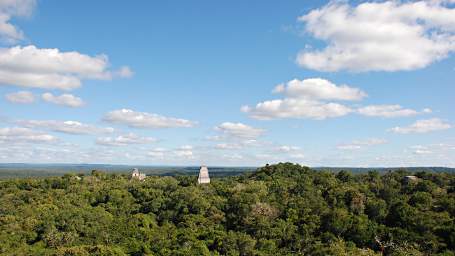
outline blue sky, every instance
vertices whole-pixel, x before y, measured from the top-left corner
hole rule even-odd
[[[246,166],[285,161],[314,166],[455,166],[454,95],[455,57],[455,9],[452,1],[367,2],[289,1],[231,1],[227,2],[201,1],[138,1],[133,4],[126,1],[53,1],[10,0],[0,3],[0,32],[0,143],[0,161],[5,162],[150,164],[155,165],[221,165]]]

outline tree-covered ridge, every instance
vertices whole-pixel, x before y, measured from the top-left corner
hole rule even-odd
[[[343,171],[336,173],[320,171],[288,163],[262,167],[252,174],[234,177],[215,179],[210,184],[196,185],[196,177],[188,176],[166,177],[149,177],[143,182],[131,180],[125,175],[96,172],[82,177],[71,175],[61,177],[7,180],[0,182],[0,254],[5,255],[455,255],[455,174],[416,172],[417,180],[404,178],[412,173],[398,171],[382,174],[371,172],[364,174],[352,174]]]

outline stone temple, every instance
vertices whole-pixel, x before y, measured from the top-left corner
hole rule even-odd
[[[132,172],[130,177],[132,178],[130,179],[137,179],[141,181],[145,179],[146,178],[146,174],[144,173],[138,172],[140,171],[136,168],[134,168]]]
[[[205,166],[201,166],[199,173],[198,180],[198,184],[206,184],[210,183],[210,179],[208,171],[208,168]]]

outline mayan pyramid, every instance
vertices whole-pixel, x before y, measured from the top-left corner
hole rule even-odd
[[[210,183],[210,179],[208,171],[208,168],[205,166],[201,166],[199,173],[198,180],[198,184],[203,184]]]

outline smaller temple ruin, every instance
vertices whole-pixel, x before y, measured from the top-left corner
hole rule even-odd
[[[417,176],[411,175],[406,176],[404,177],[404,181],[407,183],[415,183],[419,181],[419,178]]]
[[[210,179],[208,169],[206,166],[201,166],[199,173],[198,180],[198,184],[206,184],[210,183]]]
[[[134,168],[131,174],[131,179],[136,179],[141,181],[145,179],[146,178],[146,174],[144,173],[139,172],[138,168]]]

